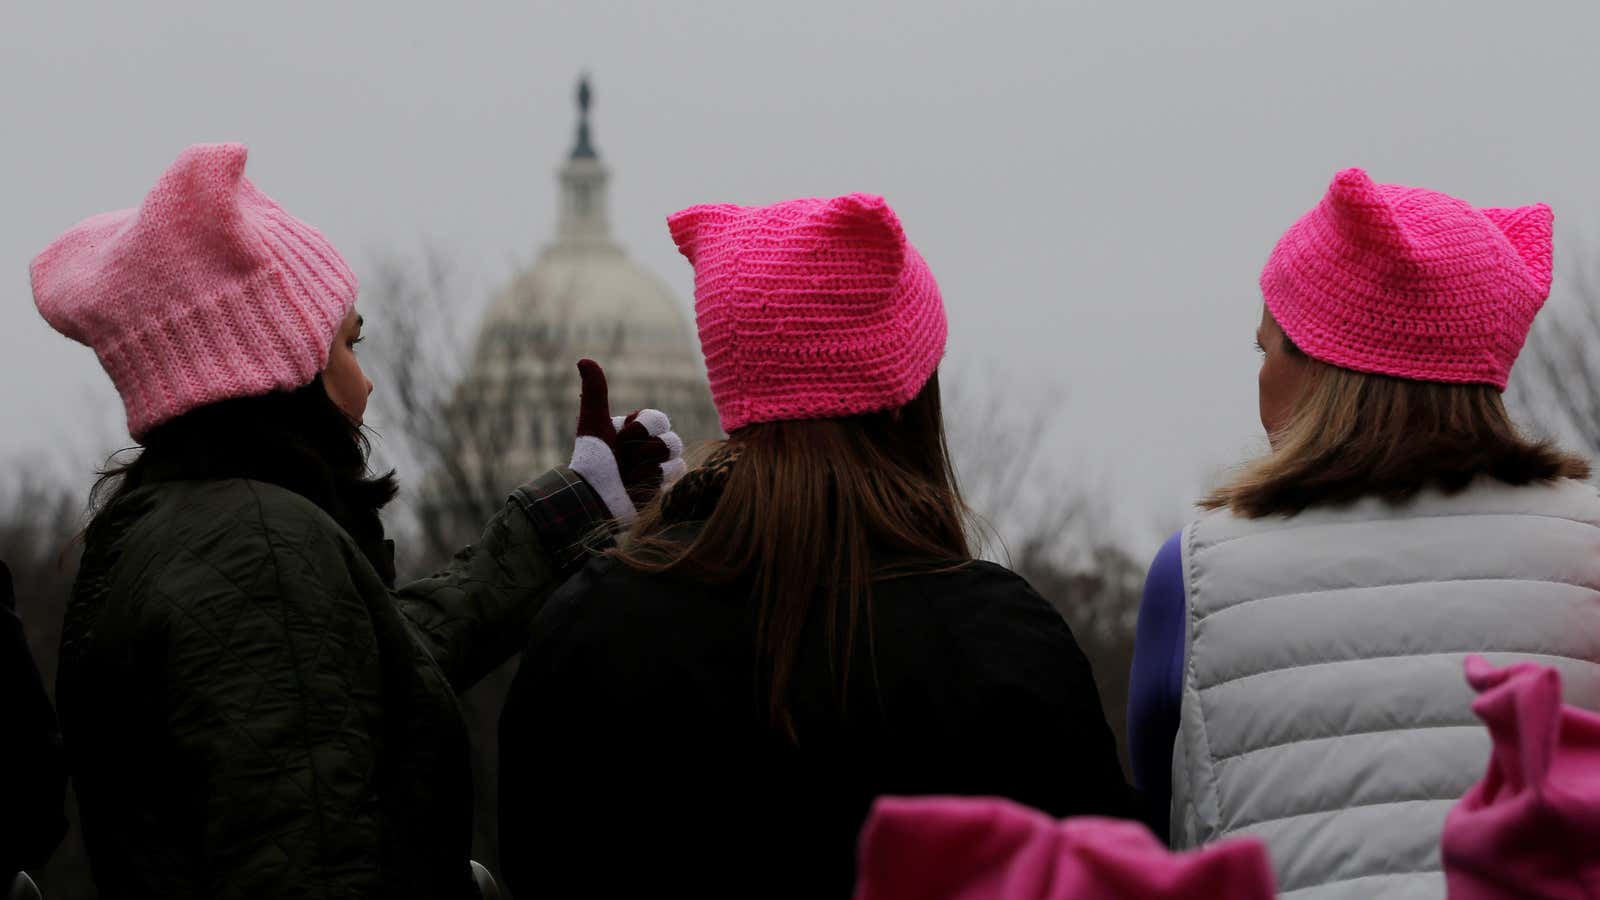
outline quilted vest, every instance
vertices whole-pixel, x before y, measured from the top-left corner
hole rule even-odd
[[[1438,843],[1447,810],[1485,771],[1491,742],[1469,707],[1474,697],[1463,677],[1463,658],[1477,652],[1498,665],[1527,658],[1562,670],[1567,703],[1600,710],[1600,498],[1590,486],[1570,481],[1521,488],[1482,480],[1454,497],[1430,492],[1402,506],[1374,500],[1287,517],[1247,520],[1223,511],[1205,516],[1184,530],[1182,545],[1187,622],[1181,719],[1173,760],[1172,828],[1175,847],[1190,847],[1242,832],[1261,837],[1269,848],[1283,898],[1444,898]]]

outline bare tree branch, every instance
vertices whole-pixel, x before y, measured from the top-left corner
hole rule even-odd
[[[1540,434],[1567,442],[1592,458],[1600,458],[1600,268],[1600,260],[1584,253],[1556,279],[1552,298],[1535,324],[1518,366],[1514,370],[1508,398]]]
[[[942,374],[953,457],[966,499],[987,526],[983,550],[998,557],[1026,579],[1063,614],[1094,669],[1102,703],[1127,767],[1125,713],[1144,562],[1133,557],[1111,534],[1108,503],[1094,488],[1047,458],[1046,451],[1057,439],[1049,430],[1065,407],[1065,392],[1048,386],[1030,396],[1027,405],[1018,404],[1000,389],[1001,380],[948,371]]]

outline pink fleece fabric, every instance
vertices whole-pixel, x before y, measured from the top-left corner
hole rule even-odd
[[[1421,188],[1375,183],[1362,169],[1352,168],[1336,174],[1323,200],[1290,228],[1273,250],[1259,282],[1268,309],[1294,343],[1312,357],[1342,368],[1424,381],[1491,384],[1503,390],[1535,316],[1549,294],[1552,274],[1552,212],[1544,203],[1512,209],[1476,208],[1454,197]]]
[[[33,260],[30,269],[34,299],[41,314],[56,331],[93,348],[124,402],[130,435],[140,442],[152,428],[192,409],[225,399],[308,385],[325,366],[337,328],[356,301],[357,280],[343,259],[318,230],[288,214],[243,175],[248,151],[241,144],[205,144],[188,147],[161,177],[139,208],[94,215],[67,230]]]
[[[1089,817],[1057,821],[1039,812],[1005,800],[955,797],[911,798],[884,797],[877,802],[863,830],[856,900],[1162,900],[1166,898],[1229,898],[1233,900],[1270,900],[1275,894],[1275,883],[1264,844],[1253,838],[1237,838],[1183,854],[1170,853],[1144,826],[1131,822]]]
[[[678,248],[694,267],[696,317],[713,397],[725,432],[758,422],[847,416],[897,408],[914,398],[934,372],[944,351],[947,328],[940,292],[929,267],[907,239],[896,214],[880,196],[855,194],[829,199],[805,198],[757,208],[723,204],[694,206],[669,216],[668,225]]]
[[[1547,898],[1600,898],[1600,715],[1562,704],[1559,671],[1527,662],[1497,669],[1478,656],[1466,662],[1467,679],[1479,695],[1472,708],[1488,727],[1494,746],[1487,774],[1451,809],[1442,834],[1442,854],[1451,900],[1501,900],[1508,897]]]

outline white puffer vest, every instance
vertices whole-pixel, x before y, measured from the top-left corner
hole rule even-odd
[[[1185,529],[1181,545],[1188,618],[1181,718],[1173,759],[1173,844],[1185,848],[1239,833],[1259,835],[1268,846],[1284,898],[1442,898],[1446,894],[1437,845],[1448,808],[1485,772],[1490,739],[1469,708],[1474,696],[1463,678],[1463,659],[1476,652],[1499,664],[1525,659],[1556,666],[1563,674],[1567,702],[1600,710],[1600,496],[1588,485],[1568,481],[1521,488],[1483,481],[1450,498],[1433,492],[1401,507],[1373,500],[1284,518],[1245,520],[1224,512],[1207,515]]]

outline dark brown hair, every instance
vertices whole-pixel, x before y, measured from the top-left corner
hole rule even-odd
[[[137,457],[127,462],[108,461],[90,494],[96,521],[124,496],[146,485],[169,481],[244,478],[273,484],[301,495],[325,511],[353,537],[386,580],[393,580],[392,562],[380,548],[383,533],[378,511],[398,493],[394,472],[374,476],[368,469],[370,446],[364,431],[332,402],[319,375],[309,384],[293,390],[222,400],[185,413],[150,430]],[[95,531],[92,521],[85,535]]]
[[[972,558],[966,531],[967,514],[948,455],[936,373],[913,400],[898,410],[845,418],[761,423],[740,428],[726,440],[737,461],[729,466],[714,507],[696,529],[680,529],[662,516],[660,502],[645,509],[616,556],[633,569],[647,573],[682,574],[719,585],[748,582],[757,606],[758,681],[764,685],[770,724],[793,740],[799,739],[787,698],[807,623],[822,627],[830,650],[829,662],[842,711],[859,634],[865,633],[871,659],[871,586],[880,579],[965,564]]]
[[[1589,477],[1590,463],[1547,442],[1528,438],[1512,422],[1499,391],[1491,385],[1424,382],[1359,372],[1326,364],[1304,355],[1285,335],[1285,346],[1309,367],[1307,384],[1287,423],[1274,436],[1274,450],[1244,467],[1234,480],[1201,501],[1206,509],[1226,508],[1248,518],[1296,514],[1312,506],[1345,504],[1369,495],[1401,503],[1429,486],[1454,494],[1482,475],[1513,485]]]

